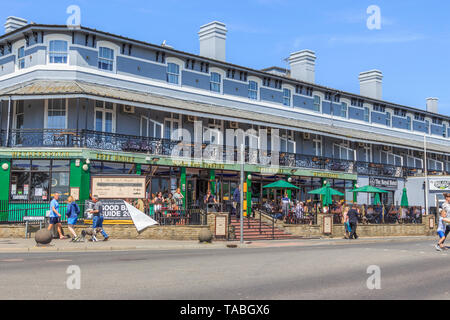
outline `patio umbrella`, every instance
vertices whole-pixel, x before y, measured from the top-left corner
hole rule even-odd
[[[380,197],[380,193],[376,193],[375,196],[374,201],[374,205],[379,205],[379,204],[381,205]]]
[[[409,205],[407,193],[407,189],[405,188],[404,187],[402,196],[401,201],[401,206],[404,207],[409,207]]]
[[[354,189],[350,192],[355,192],[372,193],[388,193],[388,191],[383,190],[369,185],[367,186],[366,186]]]
[[[323,195],[323,204],[324,206],[328,206],[332,204],[332,196],[335,195],[344,196],[344,194],[334,189],[332,189],[327,183],[327,185],[321,188],[308,192],[310,194],[314,194]]]
[[[263,188],[270,189],[299,189],[299,188],[292,184],[288,182],[283,180],[279,180],[279,181],[269,184],[263,187]]]

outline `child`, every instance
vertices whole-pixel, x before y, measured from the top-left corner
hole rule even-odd
[[[438,225],[437,234],[439,235],[440,239],[438,243],[435,247],[437,251],[442,251],[444,248],[445,250],[444,243],[446,239],[445,233],[447,224],[450,224],[450,219],[447,218],[447,214],[445,210],[441,209],[440,212],[440,216]]]

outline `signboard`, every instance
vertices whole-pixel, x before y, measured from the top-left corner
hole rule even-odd
[[[398,181],[397,179],[383,178],[374,177],[370,177],[369,180],[369,184],[374,187],[383,188],[392,188],[397,189],[398,185]]]
[[[120,198],[125,199],[129,198],[134,199],[144,199],[146,193],[145,189],[145,184],[146,180],[145,176],[92,176],[92,195],[95,195],[99,197],[99,199],[115,199]]]
[[[217,215],[215,218],[215,236],[218,237],[226,237],[227,223],[227,216],[225,215]]]
[[[432,191],[450,191],[450,178],[444,178],[442,179],[435,179],[429,180],[429,190]]]

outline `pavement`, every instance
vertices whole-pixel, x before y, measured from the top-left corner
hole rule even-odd
[[[351,242],[340,239],[331,239],[265,242],[261,241],[244,244],[245,248],[226,249],[226,242],[201,245],[192,241],[117,240],[109,242],[91,244],[98,247],[104,246],[105,251],[69,252],[65,251],[17,252],[0,253],[0,299],[108,300],[148,299],[157,300],[204,300],[217,299],[229,304],[231,300],[295,300],[302,299],[311,300],[332,299],[345,300],[364,299],[413,300],[436,299],[450,300],[450,290],[447,285],[450,281],[450,251],[437,252],[434,248],[436,238],[405,237],[392,239],[363,239]],[[106,250],[107,246],[113,247],[132,243],[141,250],[117,251]],[[167,319],[179,319],[180,312],[176,307],[164,310]],[[55,248],[67,248],[66,241],[55,242]],[[31,240],[21,240],[14,245],[33,245]],[[11,239],[5,241],[12,243],[17,240]],[[6,247],[4,240],[0,247]]]
[[[336,238],[332,239],[327,238],[321,239],[275,240],[253,241],[245,241],[241,244],[239,241],[214,241],[211,243],[199,243],[199,241],[154,240],[132,239],[111,239],[107,241],[89,242],[91,241],[77,242],[71,242],[69,238],[64,240],[54,239],[49,245],[43,246],[37,246],[34,238],[26,239],[16,239],[12,238],[4,239],[0,239],[0,253],[17,252],[67,252],[104,251],[156,250],[206,249],[229,249],[230,246],[236,248],[260,248],[283,247],[335,245],[342,245],[346,246],[364,243],[395,242],[404,242],[420,240],[434,241],[436,237],[422,237],[406,237],[360,238],[356,240],[349,240]]]

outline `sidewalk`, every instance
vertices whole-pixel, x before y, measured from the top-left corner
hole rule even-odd
[[[0,239],[0,253],[29,252],[58,252],[113,251],[146,250],[169,250],[192,249],[229,249],[228,244],[238,248],[262,248],[308,246],[339,245],[346,246],[364,243],[395,242],[405,242],[425,240],[433,241],[436,237],[421,237],[403,237],[381,238],[361,238],[357,240],[333,239],[318,239],[308,240],[304,239],[292,240],[252,241],[246,241],[242,244],[238,241],[216,241],[212,243],[200,243],[196,241],[153,240],[132,240],[112,239],[106,242],[102,241],[94,242],[80,242],[74,243],[69,240],[54,240],[47,246],[37,247],[34,239]]]

